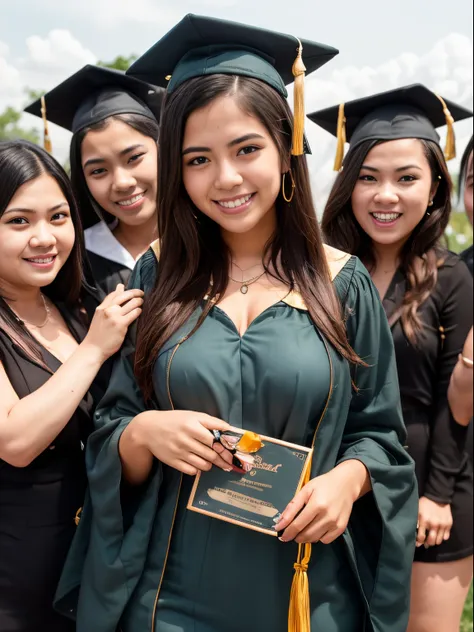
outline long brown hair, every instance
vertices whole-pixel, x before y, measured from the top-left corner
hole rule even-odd
[[[0,217],[2,216],[11,200],[21,186],[45,174],[54,178],[68,202],[75,231],[75,242],[69,257],[53,282],[42,290],[53,301],[65,302],[69,307],[76,307],[80,302],[83,286],[83,260],[84,246],[82,229],[78,210],[67,174],[59,164],[43,149],[27,141],[18,140],[0,143]],[[40,349],[36,341],[26,328],[18,322],[6,301],[10,297],[4,296],[0,287],[0,327],[23,351],[31,359],[45,367]]]
[[[189,318],[209,291],[209,298],[198,326],[209,312],[215,299],[226,292],[228,280],[229,251],[222,237],[219,225],[200,212],[191,201],[183,185],[182,170],[182,144],[186,122],[191,114],[219,97],[234,96],[245,111],[258,118],[267,129],[279,150],[282,163],[291,167],[296,186],[292,203],[286,203],[280,193],[276,201],[277,230],[267,245],[266,252],[277,277],[300,291],[315,325],[340,354],[351,362],[358,362],[358,357],[348,344],[341,308],[331,281],[311,194],[308,171],[305,157],[290,157],[293,118],[287,103],[275,90],[256,79],[224,75],[211,75],[190,80],[166,97],[162,113],[159,158],[158,230],[161,241],[160,270],[154,289],[146,299],[143,313],[138,328],[135,370],[138,382],[146,398],[150,398],[152,391],[152,371],[157,354],[164,344]]]
[[[433,182],[439,182],[432,206],[414,230],[405,244],[400,255],[400,267],[407,280],[407,290],[401,307],[390,319],[391,324],[400,318],[405,334],[414,345],[422,331],[422,324],[417,311],[430,295],[436,285],[438,268],[442,262],[442,254],[441,241],[449,221],[452,207],[451,199],[452,183],[443,153],[439,145],[432,141],[420,140],[431,170]],[[363,164],[369,152],[382,141],[368,141],[349,151],[345,159],[343,170],[339,173],[328,200],[322,219],[322,229],[327,243],[359,257],[371,272],[376,265],[372,241],[362,229],[353,214],[351,199]]]

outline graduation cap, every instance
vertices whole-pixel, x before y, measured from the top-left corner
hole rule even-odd
[[[167,88],[168,94],[188,80],[196,77],[217,74],[239,75],[254,78],[265,82],[286,98],[288,94],[285,86],[295,81],[295,105],[294,109],[295,123],[292,154],[299,155],[304,154],[304,78],[306,72],[310,73],[318,69],[337,55],[339,51],[329,46],[300,39],[296,37],[234,22],[202,16],[188,14],[173,28],[130,67],[126,74]]]
[[[118,114],[139,114],[158,121],[164,93],[163,89],[127,75],[120,71],[87,64],[83,68],[26,108],[26,112],[43,118],[45,131],[45,148],[51,152],[48,130],[48,120],[75,133],[110,116]]]
[[[410,138],[429,140],[439,143],[440,138],[435,128],[447,125],[448,129],[445,153],[446,160],[456,157],[454,122],[472,117],[472,112],[436,94],[421,84],[414,84],[408,86],[370,96],[309,114],[308,118],[327,131],[337,137],[338,145],[334,168],[337,172],[342,167],[345,141],[349,142],[352,149],[366,140],[381,140],[386,141]]]

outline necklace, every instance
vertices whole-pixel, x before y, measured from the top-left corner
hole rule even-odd
[[[247,280],[244,280],[240,281],[233,278],[229,275],[229,279],[234,282],[241,285],[240,290],[240,292],[244,295],[248,293],[249,287],[251,285],[256,282],[265,275],[265,271],[260,274]]]
[[[235,266],[239,271],[243,273],[248,272],[248,270],[250,270],[258,266],[260,266],[262,265],[261,261],[260,263],[257,263],[244,269],[237,264],[233,259],[231,262],[233,266]]]
[[[23,325],[28,324],[36,328],[41,329],[45,327],[49,321],[50,317],[50,309],[42,292],[40,295],[42,300],[46,315],[44,322],[42,324],[38,325],[35,324],[20,318],[13,308],[10,305],[10,308],[19,323],[19,324]]]

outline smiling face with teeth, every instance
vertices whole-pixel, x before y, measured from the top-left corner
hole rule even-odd
[[[104,127],[89,131],[85,136],[81,146],[81,158],[84,175],[89,192],[100,207],[115,217],[125,226],[142,226],[148,223],[155,225],[158,168],[157,145],[154,139],[144,135],[121,120],[110,119]]]
[[[378,144],[367,154],[352,195],[352,210],[357,221],[361,227],[369,236],[375,244],[402,247],[417,226],[425,218],[430,202],[437,192],[438,182],[434,181],[431,168],[421,142],[416,139],[403,139]]]
[[[278,148],[263,123],[243,110],[233,96],[218,97],[208,105],[193,112],[187,120],[184,133],[182,158],[183,182],[188,195],[198,210],[220,225],[223,233],[247,233],[264,227],[272,231],[276,223],[275,203],[280,191],[283,169]]]
[[[16,296],[19,291],[45,287],[53,282],[71,254],[75,239],[75,231],[68,202],[55,179],[46,173],[20,186],[8,204],[0,219],[0,286],[7,295]]]

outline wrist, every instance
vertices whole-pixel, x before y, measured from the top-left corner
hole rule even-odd
[[[149,443],[148,439],[150,431],[150,426],[152,411],[146,411],[133,418],[128,427],[128,431],[131,441],[137,448],[149,450]],[[156,414],[156,410],[152,412]],[[154,425],[156,426],[156,420]]]
[[[88,362],[93,365],[98,371],[107,358],[104,355],[101,349],[96,346],[88,341],[86,337],[80,345],[79,348],[81,352]]]
[[[344,478],[343,484],[348,487],[346,488],[351,490],[351,495],[354,502],[370,490],[370,478],[367,469],[363,463],[356,459],[349,459],[336,466],[335,470]]]

